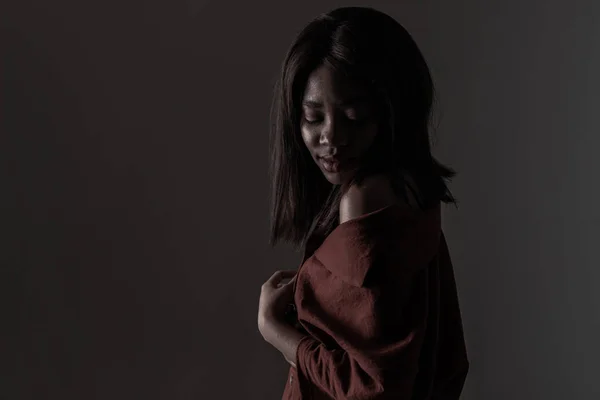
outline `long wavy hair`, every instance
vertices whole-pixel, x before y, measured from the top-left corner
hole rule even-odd
[[[360,7],[342,7],[318,16],[300,32],[287,52],[275,87],[271,112],[270,148],[271,208],[270,246],[285,241],[299,247],[304,245],[312,228],[326,233],[338,225],[339,203],[345,189],[374,173],[384,173],[391,177],[397,193],[406,196],[404,188],[408,187],[417,195],[420,207],[426,209],[442,202],[457,204],[446,183],[456,174],[453,170],[439,163],[431,154],[430,137],[430,125],[434,100],[434,87],[429,67],[413,38],[397,21],[388,15],[372,8]],[[378,132],[361,168],[348,186],[333,185],[327,181],[312,158],[301,137],[300,125],[302,96],[310,73],[322,65],[329,66],[335,73],[367,87],[378,111]]]

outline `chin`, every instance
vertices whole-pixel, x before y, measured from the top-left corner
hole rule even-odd
[[[330,183],[334,185],[342,185],[346,182],[350,180],[355,173],[358,168],[358,166],[354,163],[347,164],[336,170],[330,170],[325,168],[323,164],[319,161],[315,160],[321,171],[326,180]]]
[[[351,179],[353,174],[351,173],[354,171],[349,171],[331,172],[322,170],[323,174],[327,181],[334,185],[343,185],[343,184]]]
[[[339,174],[324,173],[324,175],[328,182],[329,182],[334,185],[340,185],[342,184],[342,180]]]

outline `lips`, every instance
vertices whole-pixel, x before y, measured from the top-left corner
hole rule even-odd
[[[321,159],[321,163],[323,167],[327,172],[334,173],[338,172],[340,168],[339,169],[340,165],[339,162],[331,162],[324,159]]]
[[[342,169],[346,167],[350,164],[351,159],[345,159],[334,157],[329,156],[327,157],[319,157],[319,160],[326,171],[334,173],[338,172]]]

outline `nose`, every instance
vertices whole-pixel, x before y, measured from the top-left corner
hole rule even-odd
[[[341,147],[347,145],[348,138],[347,135],[347,129],[344,125],[343,121],[339,119],[333,117],[328,119],[321,132],[319,144],[334,147]]]

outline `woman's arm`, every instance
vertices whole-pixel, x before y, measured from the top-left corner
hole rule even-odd
[[[367,288],[350,286],[334,288],[338,303],[331,301],[323,302],[315,309],[310,323],[327,330],[338,346],[331,347],[310,336],[292,342],[296,347],[296,369],[301,391],[309,391],[308,386],[315,386],[321,391],[336,399],[395,399],[410,398],[419,368],[419,358],[427,326],[428,308],[428,270],[424,269],[401,285],[399,279]],[[279,331],[285,337],[288,333],[284,331]]]
[[[280,351],[286,360],[292,367],[296,368],[297,350],[300,342],[307,336],[290,325],[285,323],[275,321],[267,322],[267,327],[265,336],[267,341],[278,350]]]

